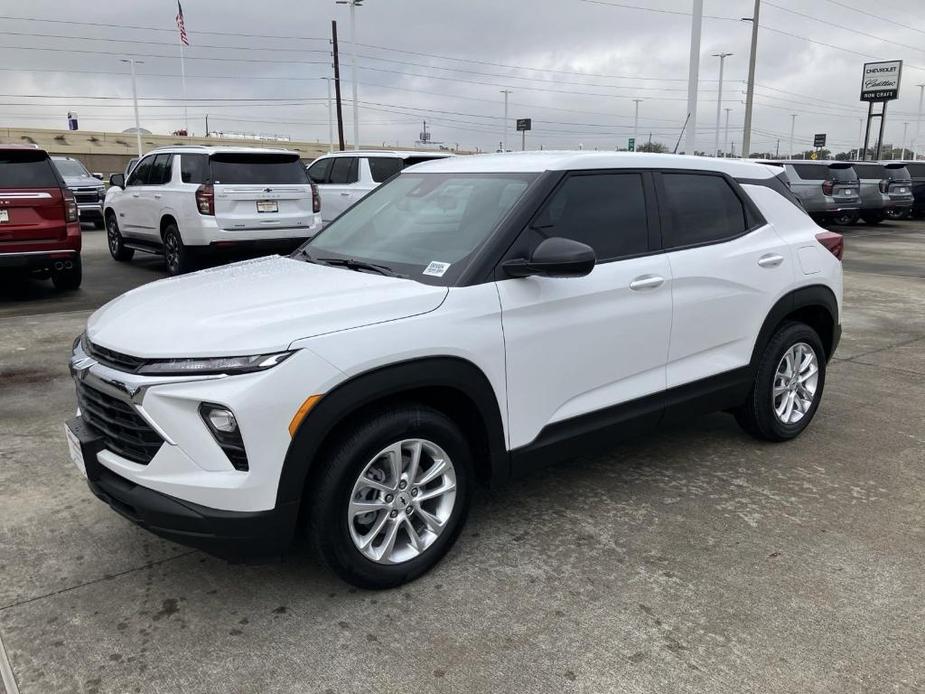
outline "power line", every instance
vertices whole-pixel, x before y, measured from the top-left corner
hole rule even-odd
[[[645,11],[656,13],[690,17],[692,12],[654,8],[641,6],[618,2],[599,0],[579,0],[591,4]],[[704,18],[734,21],[740,21],[739,18],[705,15],[703,15]]]
[[[837,6],[844,8],[877,20],[879,22],[885,22],[913,31],[920,33],[925,34],[925,31],[899,22],[880,15],[869,12],[849,5],[843,2],[836,0],[825,0],[825,1]]]
[[[177,55],[172,55],[137,53],[132,51],[106,51],[86,49],[72,49],[25,46],[2,46],[3,49],[40,51],[47,52],[77,53],[119,56],[124,56],[130,53],[135,57],[177,59]],[[329,61],[317,61],[279,60],[244,58],[231,58],[190,56],[186,55],[186,60],[229,62],[262,63],[282,64],[327,65]]]

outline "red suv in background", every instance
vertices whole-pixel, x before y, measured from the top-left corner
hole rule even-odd
[[[0,272],[23,271],[41,279],[51,278],[58,290],[76,290],[81,284],[81,236],[76,199],[68,189],[45,151],[34,147],[17,145],[0,145]]]

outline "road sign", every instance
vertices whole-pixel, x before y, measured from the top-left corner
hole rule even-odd
[[[516,131],[527,131],[532,130],[532,118],[522,118],[516,120]]]
[[[826,143],[826,133],[818,133],[814,135],[814,147],[819,148],[825,147]]]
[[[810,153],[809,158],[812,160],[817,160],[818,158],[818,156],[816,152],[814,151]]]
[[[899,93],[902,64],[901,60],[885,61],[864,64],[860,97],[860,101],[877,102],[883,102],[897,99]]]
[[[629,138],[628,141],[628,151],[633,152],[635,152],[635,138]]]

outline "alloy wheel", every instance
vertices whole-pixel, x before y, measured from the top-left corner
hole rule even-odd
[[[114,218],[110,216],[107,221],[107,238],[109,249],[112,255],[116,255],[119,251],[120,245],[120,234],[118,230],[117,224]]]
[[[379,564],[397,564],[411,560],[425,552],[443,532],[452,514],[456,498],[456,471],[450,458],[439,445],[424,439],[404,439],[384,448],[367,463],[353,487],[348,504],[347,517],[349,532],[355,547],[368,559]]]
[[[776,369],[772,390],[772,406],[778,419],[784,424],[796,424],[809,412],[815,398],[819,376],[819,365],[817,355],[810,345],[804,342],[800,342],[791,346],[783,355]]]
[[[174,234],[168,234],[165,240],[165,258],[168,269],[173,273],[179,268],[180,254],[179,242]]]

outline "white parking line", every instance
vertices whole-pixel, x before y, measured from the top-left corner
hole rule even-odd
[[[1,637],[0,640],[0,679],[7,694],[19,694],[19,690],[5,649]]]

